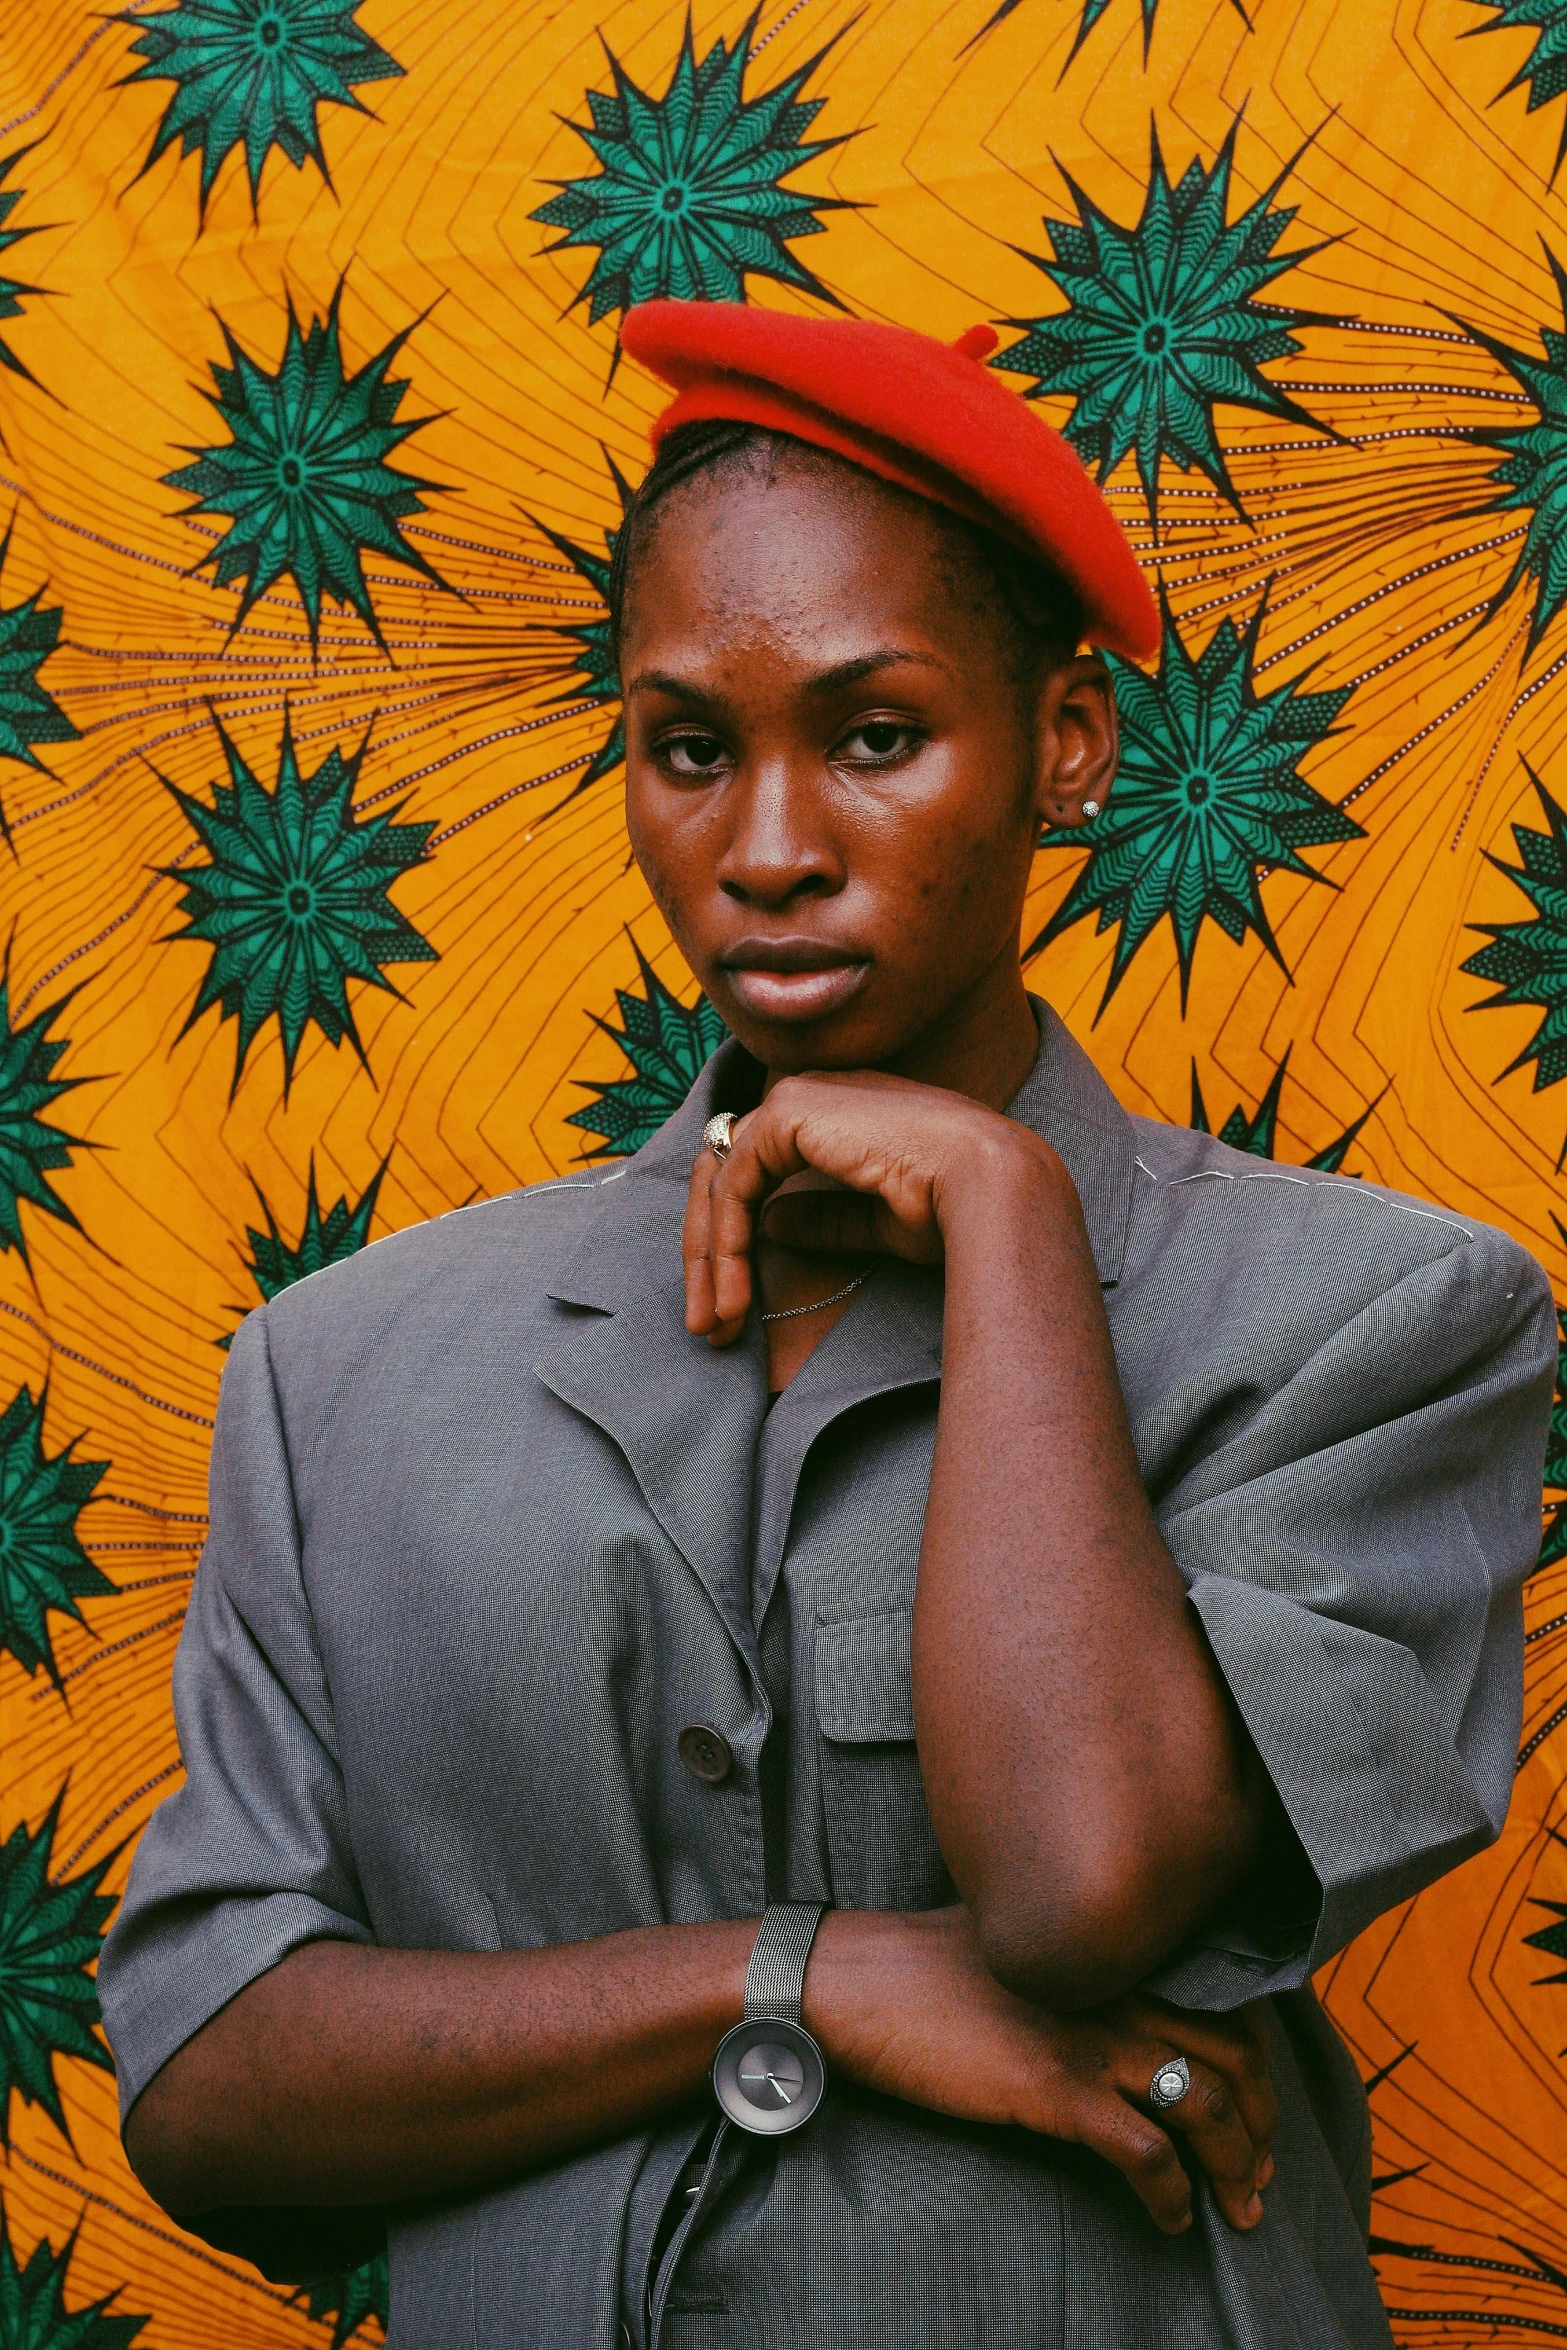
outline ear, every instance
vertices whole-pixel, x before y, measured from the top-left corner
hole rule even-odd
[[[1118,762],[1119,740],[1114,691],[1107,667],[1098,654],[1085,653],[1052,669],[1042,682],[1036,743],[1035,774],[1036,811],[1043,826],[1074,828],[1091,822],[1108,797]]]

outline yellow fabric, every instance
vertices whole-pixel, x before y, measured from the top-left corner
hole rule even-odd
[[[197,1541],[223,1337],[257,1296],[255,1232],[297,1249],[310,1201],[348,1222],[384,1162],[370,1236],[573,1166],[602,1130],[567,1120],[632,1073],[612,1033],[658,976],[688,1006],[695,993],[629,860],[614,770],[583,784],[615,721],[580,638],[603,610],[576,555],[601,560],[662,391],[617,354],[605,239],[567,244],[536,212],[601,173],[580,129],[627,75],[626,142],[676,118],[684,14],[666,3],[251,0],[247,42],[265,16],[347,78],[279,145],[254,95],[225,133],[213,106],[148,162],[177,81],[126,77],[169,58],[173,9],[12,0],[0,48],[0,495],[15,521],[0,580],[0,793],[15,853],[1,861],[14,1032],[63,1007],[0,1067],[0,1228],[21,1156],[32,1166],[0,1284],[0,1587],[25,1538],[110,1580],[46,1619],[49,1652],[0,1654],[0,2059],[12,2082],[3,2193],[13,2258],[71,2311],[114,2292],[150,2350],[328,2341],[367,2303],[295,2299],[166,2224],[126,2173],[106,2071],[48,2047],[113,1893],[137,1831],[178,1772],[166,1683]],[[1361,1120],[1345,1168],[1505,1226],[1562,1275],[1567,1094],[1536,1031],[1567,982],[1544,948],[1567,918],[1536,786],[1567,797],[1553,449],[1567,470],[1567,357],[1550,254],[1567,255],[1560,186],[1562,0],[1265,0],[985,0],[797,0],[774,19],[703,4],[691,36],[699,76],[741,42],[746,106],[814,63],[775,141],[840,142],[740,186],[730,128],[727,227],[701,247],[711,292],[812,309],[826,301],[942,334],[1114,305],[1104,229],[1097,295],[1067,273],[1071,223],[1143,224],[1142,321],[1173,319],[1199,383],[1166,411],[1155,530],[1135,451],[1115,453],[1110,495],[1161,582],[1197,673],[1255,786],[1300,714],[1281,792],[1306,828],[1240,835],[1241,913],[1216,921],[1212,871],[1186,889],[1187,962],[1143,852],[1107,924],[1071,922],[1029,965],[1129,1107],[1169,1119],[1255,1117],[1286,1053],[1274,1149],[1304,1162]],[[1323,1986],[1373,2090],[1380,2278],[1402,2342],[1454,2345],[1564,2333],[1567,1974],[1567,1564],[1532,1581],[1523,1770],[1501,1845],[1368,1934]],[[333,301],[348,375],[387,351],[407,437],[369,457],[428,484],[364,558],[363,604],[318,601],[316,649],[295,563],[240,615],[259,556],[215,585],[212,556],[245,528],[162,478],[235,444],[212,396],[228,333],[265,377],[328,346]],[[322,975],[265,1004],[263,947],[237,948],[230,1006],[193,1010],[214,961],[195,900],[226,768],[215,713],[266,795],[276,786],[285,713],[307,778],[369,737],[353,789],[397,861],[371,872],[370,978]],[[1151,125],[1175,186],[1192,165],[1230,223],[1263,209],[1252,277],[1208,288],[1211,349],[1149,205]],[[1472,924],[1528,925],[1522,1001],[1475,1017],[1507,973],[1461,970],[1488,941]],[[1041,850],[1025,943],[1041,934],[1091,861],[1081,848]],[[1049,331],[1045,415],[1093,424]],[[1143,761],[1161,807],[1200,773],[1163,743]],[[1534,900],[1512,878],[1515,824],[1545,843]],[[1262,350],[1266,304],[1294,311],[1294,352]],[[678,203],[711,228],[715,188],[687,175]],[[32,1114],[81,1141],[42,1165]],[[245,980],[264,1009],[235,1078]],[[41,1865],[75,1891],[51,1925]],[[261,142],[254,212],[241,135]],[[81,1476],[48,1469],[73,1440]]]

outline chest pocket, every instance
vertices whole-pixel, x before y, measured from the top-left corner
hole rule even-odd
[[[821,1743],[822,1792],[834,1899],[839,1906],[886,1909],[935,1907],[958,1898],[931,1827],[916,1750],[911,1687],[912,1610],[897,1609],[830,1622],[818,1620],[815,1642],[815,1700]]]

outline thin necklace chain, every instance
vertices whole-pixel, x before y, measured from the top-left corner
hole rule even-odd
[[[813,1303],[792,1308],[763,1313],[760,1318],[764,1324],[812,1314],[847,1299],[865,1283],[869,1275],[862,1275],[857,1277],[841,1290]]]

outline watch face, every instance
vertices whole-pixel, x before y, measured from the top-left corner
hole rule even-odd
[[[826,2082],[824,2062],[816,2042],[804,2029],[782,2020],[758,2018],[735,2027],[721,2043],[713,2065],[714,2090],[722,2109],[737,2126],[754,2134],[775,2135],[795,2130],[811,2117],[821,2102]]]

